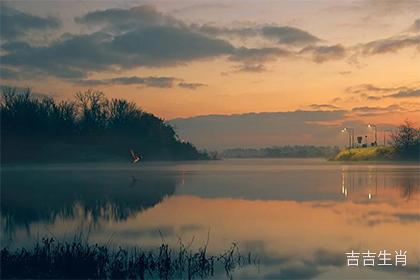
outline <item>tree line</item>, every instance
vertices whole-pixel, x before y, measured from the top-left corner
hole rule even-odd
[[[302,145],[295,145],[293,146],[287,145],[285,146],[277,146],[262,148],[237,148],[227,149],[222,152],[220,156],[228,158],[290,158],[294,157],[299,158],[308,158],[323,157],[328,158],[333,156],[339,152],[339,146],[324,146]]]
[[[101,92],[91,90],[76,93],[73,100],[57,101],[50,97],[37,97],[28,89],[23,91],[15,88],[4,87],[2,91],[2,98],[0,106],[1,132],[1,162],[30,161],[87,161],[115,159],[128,160],[130,148],[141,154],[145,160],[179,160],[208,159],[207,154],[200,152],[190,143],[182,141],[177,135],[172,126],[164,120],[144,111],[134,103],[123,99],[109,99]]]

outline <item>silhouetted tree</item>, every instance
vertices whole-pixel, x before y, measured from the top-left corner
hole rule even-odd
[[[198,152],[196,148],[189,143],[181,142],[170,124],[152,114],[142,111],[135,103],[120,99],[109,99],[101,92],[89,90],[85,92],[78,92],[75,96],[75,101],[65,101],[57,102],[50,97],[43,97],[37,98],[32,95],[29,89],[19,93],[16,88],[3,88],[3,96],[0,108],[1,128],[1,161],[38,160],[91,160],[124,158],[128,156],[129,149],[134,149],[142,154],[146,160],[165,159],[204,159],[209,157],[205,154]]]
[[[395,149],[396,154],[401,158],[412,159],[420,159],[420,129],[416,129],[409,121],[405,121],[403,125],[399,126],[397,132],[392,134],[392,144]]]

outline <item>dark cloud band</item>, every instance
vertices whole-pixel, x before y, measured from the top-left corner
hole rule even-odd
[[[19,38],[25,35],[34,30],[39,30],[41,31],[49,29],[56,29],[61,26],[61,22],[58,18],[50,17],[41,17],[22,12],[6,6],[2,3],[0,6],[0,34],[3,39],[9,40]]]

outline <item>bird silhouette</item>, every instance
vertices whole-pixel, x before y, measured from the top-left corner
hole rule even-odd
[[[134,164],[140,161],[141,160],[141,156],[137,154],[135,154],[133,150],[130,150],[130,153],[132,157],[132,163]]]

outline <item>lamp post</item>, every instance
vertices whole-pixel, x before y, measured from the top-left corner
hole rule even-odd
[[[377,146],[377,126],[373,124],[368,124],[369,129],[370,128],[373,128],[374,129],[375,137],[374,145]]]
[[[349,136],[349,149],[353,147],[354,145],[354,130],[355,129],[346,127],[342,129],[342,133],[347,132]]]
[[[383,130],[383,145],[386,146],[386,134],[387,132],[391,132],[392,131],[388,129],[384,129],[386,130]]]

